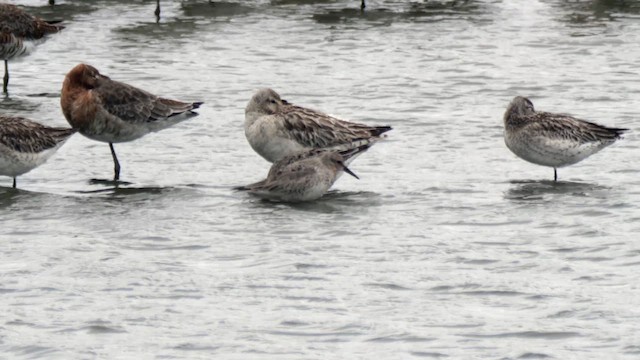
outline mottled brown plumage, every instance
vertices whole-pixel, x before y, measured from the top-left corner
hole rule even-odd
[[[318,148],[350,148],[360,145],[376,142],[382,134],[392,129],[390,126],[372,126],[345,121],[314,110],[294,105],[282,99],[274,90],[266,88],[258,91],[249,102],[245,110],[245,134],[250,144],[255,151],[270,162],[274,162],[288,156]]]
[[[26,153],[38,153],[56,146],[62,142],[78,130],[70,128],[49,127],[25,118],[0,115],[0,144],[6,146],[14,151]]]
[[[315,200],[323,196],[337,179],[342,171],[346,172],[353,176],[359,178],[352,171],[347,168],[346,163],[349,159],[367,150],[371,146],[369,144],[341,151],[337,150],[316,149],[286,157],[274,163],[270,169],[266,179],[246,186],[238,187],[237,190],[244,190],[258,197],[275,201],[291,202],[310,201]]]
[[[391,130],[391,126],[373,126],[345,121],[317,111],[291,104],[285,101],[277,113],[282,116],[284,125],[290,136],[306,146],[316,148],[325,148],[380,136],[383,133]],[[318,129],[326,129],[326,131],[318,131]]]
[[[10,33],[18,37],[28,40],[35,40],[43,38],[45,35],[55,33],[65,28],[64,26],[53,23],[31,15],[22,9],[15,5],[9,4],[0,4],[0,33]]]
[[[27,119],[20,117],[0,115],[0,175],[10,176],[14,178],[13,187],[16,187],[16,177],[29,171],[43,163],[72,135],[77,131],[75,129],[67,128],[49,127]]]
[[[8,69],[8,60],[28,54],[36,45],[44,41],[46,35],[56,33],[65,28],[64,26],[55,24],[29,14],[17,6],[10,4],[0,4],[0,59],[5,60],[5,71],[3,87],[4,92],[7,92],[9,76]]]

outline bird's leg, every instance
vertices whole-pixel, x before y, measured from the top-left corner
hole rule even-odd
[[[15,188],[16,188],[17,183],[16,182],[16,177],[13,178],[13,183],[12,187]]]
[[[109,143],[110,148],[114,163],[114,181],[118,181],[119,179],[120,169],[120,165],[118,160],[112,143]]]
[[[160,0],[157,0],[157,5],[156,9],[154,13],[156,17],[157,22],[159,22],[160,18]]]
[[[366,7],[365,0],[362,0],[361,3],[361,11],[364,11],[365,7]]]
[[[49,0],[49,5],[53,5],[51,6],[55,5],[55,0]]]
[[[555,167],[554,168],[554,182],[557,182],[557,171]]]
[[[9,79],[8,64],[8,60],[5,60],[5,72],[3,86],[3,93],[6,94],[8,93],[8,89],[7,91]]]

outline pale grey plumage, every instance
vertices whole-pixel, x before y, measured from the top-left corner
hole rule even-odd
[[[342,151],[332,150],[316,149],[283,158],[272,165],[266,179],[253,184],[237,188],[239,190],[245,190],[258,197],[274,201],[290,202],[313,201],[324,195],[337,179],[339,174],[344,171],[357,178],[357,176],[346,167],[346,162],[351,158],[367,150],[370,145],[364,145],[359,147]]]
[[[268,161],[275,162],[285,157],[314,149],[324,148],[347,149],[376,142],[384,132],[391,130],[390,126],[372,126],[344,121],[317,111],[294,105],[282,99],[274,90],[266,88],[255,93],[246,107],[244,128],[247,139],[254,150]]]
[[[619,128],[610,128],[573,117],[569,115],[535,111],[532,102],[526,98],[518,96],[511,101],[504,115],[504,135],[506,145],[514,154],[527,161],[537,164],[554,168],[554,179],[557,180],[557,173],[556,168],[574,164],[610,145],[620,138],[622,133],[629,129]]]

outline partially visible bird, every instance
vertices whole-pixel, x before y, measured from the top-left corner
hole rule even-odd
[[[371,144],[380,140],[382,134],[392,129],[390,126],[372,126],[341,120],[317,111],[294,105],[280,98],[279,94],[268,88],[256,92],[246,106],[244,127],[247,140],[255,151],[269,162],[275,162],[285,157],[314,149],[327,149],[332,148],[341,149],[352,148],[360,145]]]
[[[95,67],[85,64],[79,64],[68,72],[65,78],[61,94],[61,107],[67,121],[83,135],[91,139],[109,143],[114,163],[114,181],[119,181],[120,165],[112,143],[133,141],[151,132],[159,131],[180,122],[198,115],[195,111],[203,102],[183,102],[159,97],[148,92],[124,83],[112,80],[108,77],[101,74]]]
[[[244,190],[255,196],[272,201],[285,202],[294,202],[313,201],[323,196],[338,178],[339,174],[343,171],[357,178],[359,177],[347,167],[346,162],[351,158],[367,150],[371,146],[369,144],[346,150],[330,150],[316,149],[283,158],[272,165],[266,179],[253,184],[236,188],[238,190]]]
[[[9,176],[13,178],[13,188],[16,188],[16,177],[30,171],[43,163],[57,151],[76,130],[68,128],[49,127],[27,119],[20,117],[0,115],[0,175]]]
[[[557,181],[557,168],[574,164],[594,154],[617,141],[628,128],[610,128],[564,114],[534,111],[533,103],[528,99],[517,95],[510,103],[504,115],[504,136],[507,147],[515,154],[521,158],[532,163],[554,168],[554,181]]]
[[[63,29],[64,26],[30,15],[22,9],[12,4],[0,4],[0,58],[4,60],[5,72],[3,84],[3,91],[6,95],[8,91],[9,74],[8,67],[8,61],[28,54],[34,49],[36,45],[43,42],[49,34],[56,33]]]

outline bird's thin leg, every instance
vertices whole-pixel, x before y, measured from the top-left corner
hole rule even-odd
[[[53,5],[51,6],[55,5],[55,0],[49,0],[49,5]]]
[[[557,182],[557,171],[555,167],[554,168],[554,182]]]
[[[16,177],[13,178],[13,183],[12,187],[15,188],[16,188],[17,183],[16,182]]]
[[[109,143],[110,148],[114,163],[114,181],[118,181],[119,180],[120,170],[120,165],[118,160],[112,143]]]
[[[366,6],[365,1],[366,0],[362,0],[361,3],[361,10],[364,10]]]
[[[8,92],[7,88],[8,88],[9,77],[8,66],[8,60],[5,60],[5,72],[3,86],[3,93],[7,94]]]
[[[160,0],[157,0],[157,5],[156,9],[154,13],[156,15],[156,19],[158,23],[160,19],[160,11],[161,13],[160,6]]]

